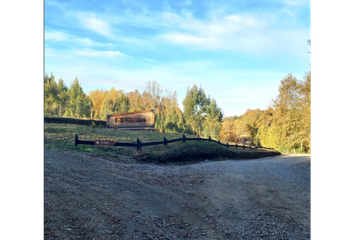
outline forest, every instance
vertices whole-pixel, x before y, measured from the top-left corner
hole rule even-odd
[[[44,116],[52,116],[96,119],[105,120],[108,114],[139,111],[153,109],[155,114],[155,128],[161,132],[190,133],[230,143],[241,143],[246,139],[250,140],[254,145],[274,148],[283,153],[311,153],[311,72],[307,72],[301,81],[290,74],[281,79],[276,98],[272,100],[270,105],[266,110],[250,109],[240,116],[224,117],[222,108],[218,106],[216,100],[205,93],[202,87],[194,85],[187,88],[186,95],[183,101],[183,111],[178,107],[177,93],[162,89],[156,81],[147,81],[145,91],[140,92],[136,89],[131,92],[124,92],[113,87],[109,90],[95,90],[85,94],[79,81],[76,77],[68,88],[61,77],[57,82],[53,74],[44,76]]]

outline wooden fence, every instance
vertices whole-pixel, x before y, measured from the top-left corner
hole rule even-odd
[[[206,138],[187,138],[183,133],[183,138],[175,139],[168,140],[164,137],[163,141],[153,142],[144,142],[146,143],[141,142],[138,137],[136,143],[132,143],[116,142],[108,140],[93,140],[95,141],[79,140],[77,133],[76,135],[75,133],[75,147],[79,144],[93,145],[106,146],[116,146],[135,147],[138,149],[136,150],[141,150],[143,146],[162,145],[166,145],[166,147],[169,142],[170,143],[182,141],[184,142],[189,141],[207,141],[216,143],[227,147],[227,148],[232,147],[238,148],[239,147],[245,149],[245,148],[256,149],[262,149],[275,150],[272,148],[263,147],[257,146],[253,146],[251,145],[247,146],[243,143],[242,145],[237,144],[233,145],[229,144],[228,143],[224,144],[219,141],[217,141],[210,138],[212,137]]]

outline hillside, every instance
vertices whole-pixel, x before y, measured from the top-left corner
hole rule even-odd
[[[109,140],[117,142],[136,143],[138,137],[141,142],[163,141],[164,137],[169,140],[174,139],[181,138],[182,134],[135,131],[118,130],[101,128],[93,126],[87,126],[71,124],[66,124],[44,123],[44,144],[45,148],[54,149],[63,152],[78,152],[88,154],[92,156],[96,156],[113,158],[117,161],[124,162],[128,157],[132,161],[152,163],[191,162],[199,161],[209,159],[215,159],[214,160],[231,158],[236,159],[251,159],[279,155],[281,154],[276,151],[257,149],[245,149],[232,147],[227,148],[216,143],[204,141],[192,141],[171,143],[166,146],[162,145],[152,146],[145,146],[139,151],[133,147],[122,147],[100,146],[81,145],[75,146],[74,141],[76,133],[81,140]],[[187,139],[195,136],[186,134]]]

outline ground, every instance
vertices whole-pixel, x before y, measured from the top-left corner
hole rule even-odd
[[[310,156],[296,156],[286,155],[250,160],[240,160],[206,161],[186,165],[159,165],[139,163],[132,159],[119,159],[93,156],[82,153],[59,152],[45,148],[44,159],[44,229],[45,239],[248,239],[310,239]]]

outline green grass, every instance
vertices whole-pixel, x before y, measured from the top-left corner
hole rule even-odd
[[[152,132],[144,131],[133,131],[109,129],[71,124],[66,124],[44,123],[44,146],[50,149],[54,149],[61,152],[65,151],[76,152],[84,152],[99,156],[107,156],[119,158],[122,156],[128,156],[148,162],[158,162],[162,163],[173,162],[183,162],[193,160],[235,158],[242,158],[242,156],[249,158],[263,153],[268,154],[273,151],[260,150],[260,149],[255,150],[231,147],[227,148],[216,143],[204,141],[187,141],[186,143],[180,142],[170,143],[166,146],[162,145],[148,146],[143,146],[141,151],[137,151],[135,147],[121,147],[99,146],[81,145],[75,146],[75,134],[78,134],[80,140],[109,140],[119,142],[136,143],[137,137],[142,142],[148,142],[163,141],[164,136],[167,140],[182,138],[182,134]],[[186,134],[186,137],[195,137],[195,136]]]

